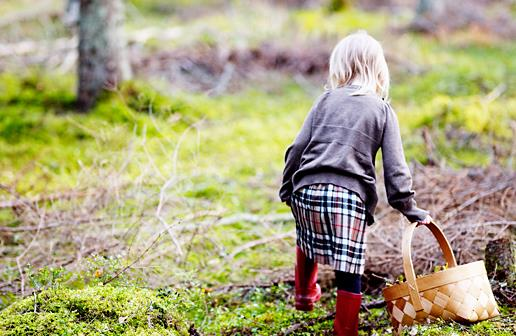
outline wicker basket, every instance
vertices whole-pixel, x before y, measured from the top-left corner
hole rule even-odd
[[[386,302],[394,333],[398,334],[404,326],[408,326],[417,323],[424,323],[439,318],[465,323],[485,320],[499,315],[498,308],[488,279],[483,261],[478,261],[463,265],[457,266],[456,260],[450,245],[440,227],[434,223],[426,225],[437,239],[445,259],[448,264],[448,269],[431,274],[416,278],[411,258],[411,242],[414,230],[418,224],[413,223],[404,230],[402,244],[403,265],[406,282],[388,287],[382,291]]]

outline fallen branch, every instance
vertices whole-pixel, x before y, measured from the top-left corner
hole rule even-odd
[[[79,257],[91,256],[95,253],[100,253],[104,252],[111,251],[120,244],[117,243],[113,243],[100,248],[96,247],[92,247],[81,253]],[[73,264],[78,258],[74,256],[61,261],[56,262],[51,265],[46,266],[59,267],[64,267]],[[23,279],[20,277],[15,277],[17,278],[9,279],[11,280],[0,284],[0,289],[5,291],[8,287],[14,287],[14,284],[21,281]],[[11,291],[16,291],[14,288]]]
[[[331,312],[324,316],[320,317],[313,318],[306,321],[303,321],[295,324],[286,329],[285,331],[279,334],[280,335],[284,336],[293,334],[295,332],[300,331],[311,326],[330,320],[334,319],[335,317],[335,312]]]
[[[140,261],[143,256],[153,247],[162,236],[163,232],[162,232],[157,235],[157,236],[147,248],[132,262],[125,267],[123,268],[110,278],[102,283],[105,285],[111,282],[117,278],[122,274],[124,273],[139,261]]]
[[[484,192],[475,194],[475,195],[461,204],[453,210],[447,213],[441,221],[446,221],[460,212],[469,206],[481,199],[491,195],[504,189],[509,188],[515,184],[514,180],[509,180],[491,189]]]
[[[488,104],[495,100],[503,94],[507,89],[507,85],[505,83],[501,83],[498,85],[490,92],[484,97],[484,102]]]
[[[386,302],[383,300],[375,300],[377,301],[373,301],[366,304],[362,303],[361,306],[361,308],[365,310],[369,313],[370,313],[369,309],[377,308],[381,308],[385,306],[386,306]]]
[[[179,225],[174,228],[181,230],[191,230],[199,228],[208,228],[214,226],[223,226],[230,225],[243,222],[252,223],[267,223],[286,222],[293,221],[294,219],[291,213],[283,213],[260,215],[253,214],[247,213],[241,213],[221,218],[214,222],[211,220],[204,221],[197,223],[185,225]]]
[[[7,57],[15,55],[19,56],[22,55],[37,54],[48,55],[60,52],[71,51],[77,49],[78,45],[78,40],[75,36],[71,38],[59,38],[52,40],[40,41],[32,40],[28,40],[12,43],[0,43],[0,57]],[[163,31],[163,29],[152,27],[133,32],[127,34],[127,39],[129,43],[135,43],[142,44],[151,39],[156,38],[160,40],[171,40],[181,35],[181,29],[177,28],[173,28]],[[0,29],[2,24],[0,22]]]
[[[54,8],[52,1],[47,1],[43,2],[35,2],[36,5],[32,4],[30,8],[7,15],[0,18],[0,29],[13,24],[25,21],[40,19],[45,16],[56,17],[62,14],[62,10]]]
[[[37,41],[29,40],[13,43],[0,43],[0,57],[19,56],[31,54],[44,55],[57,54],[55,53],[76,49],[78,46],[78,39],[74,37],[72,38],[59,38],[54,40],[42,41]]]
[[[295,231],[290,231],[290,232],[278,234],[273,236],[260,239],[249,242],[241,246],[236,248],[233,252],[226,257],[226,259],[232,259],[237,255],[247,249],[260,245],[265,244],[272,241],[279,240],[287,238],[293,238],[297,237]]]
[[[68,200],[76,198],[81,198],[87,196],[91,196],[95,194],[90,193],[92,192],[74,190],[74,191],[56,193],[52,194],[39,196],[32,198],[17,198],[12,200],[8,200],[0,201],[0,209],[20,207],[29,204],[36,204],[44,202],[48,202],[60,200]],[[104,192],[103,190],[99,190],[94,193],[96,194]]]
[[[17,227],[1,226],[0,228],[0,232],[9,233],[16,233],[48,230],[67,226],[72,227],[77,225],[86,224],[101,223],[101,225],[111,225],[118,222],[120,220],[126,219],[132,216],[127,215],[122,217],[112,218],[105,217],[91,218],[81,218],[70,221],[56,222],[41,226],[15,226]]]
[[[226,63],[222,74],[219,79],[219,80],[216,85],[212,89],[207,91],[207,94],[211,96],[218,96],[222,94],[226,89],[230,82],[232,77],[235,70],[235,66],[231,63]]]

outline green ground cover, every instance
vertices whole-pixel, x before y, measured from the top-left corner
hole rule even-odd
[[[292,305],[292,288],[283,284],[266,288],[250,288],[238,289],[223,293],[211,292],[199,287],[188,289],[173,289],[167,288],[152,290],[131,286],[103,286],[96,284],[79,290],[56,287],[45,290],[23,300],[18,301],[0,312],[0,330],[5,335],[48,335],[52,334],[73,335],[196,335],[196,332],[205,335],[331,335],[333,320],[327,313],[333,310],[335,300],[334,295],[325,294],[314,310],[308,313],[296,311]],[[498,335],[505,336],[514,335],[514,308],[503,310],[503,316],[469,326],[442,321],[432,325],[421,325],[406,329],[402,335],[458,335],[462,336],[477,335]],[[363,325],[359,335],[387,335],[392,333],[384,308],[373,308],[362,312],[360,316]],[[288,329],[303,321],[311,323],[305,326],[299,326],[294,330]]]
[[[314,97],[321,93],[322,89],[307,93],[297,84],[285,79],[284,86],[272,93],[255,88],[214,98],[202,95],[179,92],[171,94],[154,90],[151,85],[140,82],[129,84],[105,99],[88,115],[78,115],[70,111],[74,95],[72,78],[37,72],[25,75],[6,73],[0,77],[0,103],[2,116],[0,126],[0,149],[5,167],[2,174],[11,174],[39,156],[39,169],[51,172],[50,183],[66,186],[79,168],[77,161],[88,163],[105,153],[115,152],[125,146],[132,135],[141,136],[144,129],[150,143],[155,138],[168,137],[173,141],[190,125],[194,125],[200,136],[200,142],[185,140],[182,158],[187,166],[192,164],[191,157],[196,156],[194,164],[211,175],[237,178],[237,184],[254,175],[265,175],[264,184],[276,186],[285,148],[294,137]],[[516,64],[511,56],[515,51],[513,45],[480,49],[474,46],[463,48],[434,46],[429,52],[442,62],[430,65],[422,75],[393,75],[392,104],[399,114],[408,160],[416,159],[424,163],[426,159],[421,133],[421,127],[428,127],[435,136],[438,149],[449,164],[456,166],[469,166],[484,165],[497,160],[507,163],[513,132],[511,123],[516,117],[516,100],[512,88]],[[490,146],[500,147],[500,157],[489,156]],[[491,100],[488,94],[500,87],[503,95]],[[197,152],[192,154],[192,144],[198,145]],[[424,46],[431,42],[418,40]],[[213,167],[212,162],[224,163]],[[270,209],[261,207],[266,212]]]
[[[277,198],[284,152],[298,130],[313,100],[323,89],[309,90],[284,73],[273,89],[250,82],[243,90],[212,98],[201,93],[169,92],[165,84],[139,79],[125,84],[116,92],[106,95],[90,114],[77,114],[73,112],[74,80],[73,75],[61,75],[38,69],[0,73],[0,180],[2,184],[15,186],[17,192],[27,197],[77,187],[80,175],[90,167],[120,166],[133,142],[140,144],[133,155],[137,158],[151,158],[157,178],[152,181],[154,194],[165,176],[174,171],[185,179],[184,186],[175,190],[178,194],[210,209],[224,209],[226,215],[241,212],[263,214],[289,211]],[[241,4],[228,21],[225,13],[206,14],[198,19],[177,15],[179,7],[169,6],[164,9],[161,1],[133,1],[135,8],[128,16],[136,19],[127,28],[136,30],[150,23],[163,27],[172,22],[196,32],[173,42],[168,46],[181,46],[228,41],[231,46],[250,46],[276,39],[282,44],[305,37],[332,41],[346,32],[365,26],[385,39],[388,52],[400,51],[404,62],[392,61],[392,103],[399,116],[407,159],[426,163],[428,158],[422,136],[423,127],[432,135],[438,157],[453,167],[478,166],[498,162],[513,169],[515,164],[511,159],[516,117],[516,95],[514,89],[516,75],[515,44],[507,42],[479,43],[448,42],[415,35],[391,36],[382,31],[391,23],[386,13],[372,13],[356,9],[330,14],[320,9],[278,9],[281,20],[263,30],[273,9],[261,4],[253,15]],[[228,262],[223,259],[237,247],[261,237],[291,231],[293,223],[278,223],[268,226],[242,221],[212,230],[213,241],[193,241],[192,250],[185,261],[178,265],[173,256],[160,262],[170,266],[156,271],[170,282],[194,281],[193,290],[142,289],[148,285],[138,272],[129,272],[128,282],[99,287],[90,273],[65,279],[58,287],[51,280],[32,296],[18,301],[0,312],[0,331],[10,329],[18,333],[103,334],[186,334],[191,325],[207,334],[277,334],[300,320],[325,316],[333,307],[333,294],[324,298],[322,306],[310,314],[297,313],[291,306],[291,288],[284,286],[252,290],[248,293],[211,294],[198,288],[266,278],[261,271],[292,267],[293,238],[258,246],[236,255]],[[467,327],[451,324],[420,328],[410,333],[421,335],[509,335],[513,310],[504,309],[504,318]],[[380,319],[378,334],[382,334],[387,323],[384,309],[376,309],[362,315],[364,321]],[[332,328],[330,319],[299,331],[298,335],[318,333]],[[136,158],[124,172],[126,181],[132,181],[141,171]],[[37,30],[41,22],[22,26],[31,38],[42,37]],[[20,224],[10,211],[0,211],[0,219],[14,226]],[[416,73],[406,72],[406,66],[416,66]],[[67,33],[56,28],[53,33],[63,37]],[[130,261],[120,259],[118,269]],[[157,44],[149,40],[148,47],[155,48]]]

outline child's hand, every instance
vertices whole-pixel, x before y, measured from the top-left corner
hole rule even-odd
[[[432,217],[429,215],[427,215],[422,221],[418,221],[418,222],[417,226],[422,225],[426,225],[432,223],[433,221]]]

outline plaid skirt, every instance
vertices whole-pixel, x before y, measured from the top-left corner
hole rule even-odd
[[[357,274],[363,274],[365,262],[366,240],[365,232],[366,226],[366,209],[359,195],[352,191],[342,187],[331,184],[314,184],[301,188],[293,193],[291,200],[291,209],[296,222],[296,243],[309,259],[314,260],[318,263],[329,265],[335,270]]]

